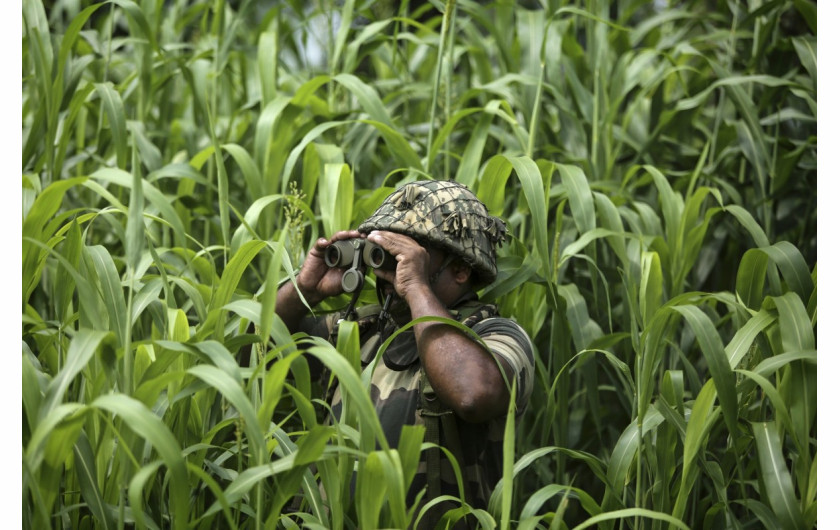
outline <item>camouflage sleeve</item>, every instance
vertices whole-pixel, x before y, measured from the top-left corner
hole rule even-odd
[[[524,411],[533,388],[534,374],[534,366],[533,347],[531,341],[523,328],[509,318],[493,317],[481,321],[472,328],[482,339],[497,359],[507,364],[517,379],[517,390],[516,403],[517,415],[522,414]]]

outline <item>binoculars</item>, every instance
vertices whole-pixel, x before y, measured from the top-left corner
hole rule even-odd
[[[380,246],[361,238],[337,241],[326,248],[325,261],[328,266],[334,268],[340,268],[349,267],[342,276],[341,284],[344,291],[348,293],[356,292],[362,288],[364,281],[363,265],[375,269],[395,269],[397,263],[395,258]]]

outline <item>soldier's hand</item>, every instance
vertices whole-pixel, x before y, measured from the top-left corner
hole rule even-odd
[[[327,265],[324,258],[329,245],[337,241],[365,237],[356,230],[336,232],[330,239],[319,238],[309,252],[297,277],[298,286],[310,305],[315,305],[324,299],[342,294],[341,279],[345,269],[332,268]]]
[[[368,236],[369,241],[378,244],[385,250],[395,257],[397,264],[396,270],[375,269],[374,273],[379,277],[391,283],[394,287],[396,294],[400,297],[405,299],[410,290],[420,287],[429,287],[430,261],[430,256],[426,249],[411,237],[393,232],[374,230]]]

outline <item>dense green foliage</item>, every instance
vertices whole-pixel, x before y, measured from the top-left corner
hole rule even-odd
[[[277,284],[289,279],[316,237],[359,224],[399,182],[424,178],[452,178],[471,186],[514,235],[500,251],[498,280],[482,293],[530,332],[537,349],[536,384],[528,413],[506,434],[506,472],[487,511],[466,506],[450,518],[467,517],[484,527],[549,528],[813,528],[816,517],[816,2],[808,0],[591,0],[511,2],[288,1],[117,0],[101,3],[23,0],[22,304],[23,510],[24,528],[298,528],[406,527],[422,507],[401,501],[423,446],[421,430],[406,429],[400,447],[376,449],[382,435],[366,393],[354,327],[343,327],[338,347],[290,334],[272,311]],[[304,348],[334,370],[351,405],[341,423],[325,427],[320,389],[310,384]],[[358,469],[357,496],[349,495],[353,466]]]

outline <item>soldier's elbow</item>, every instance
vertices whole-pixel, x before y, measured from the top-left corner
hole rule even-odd
[[[478,393],[471,393],[468,395],[464,395],[452,408],[456,415],[464,421],[468,423],[483,423],[496,418],[504,414],[505,410],[502,399],[493,395]]]

